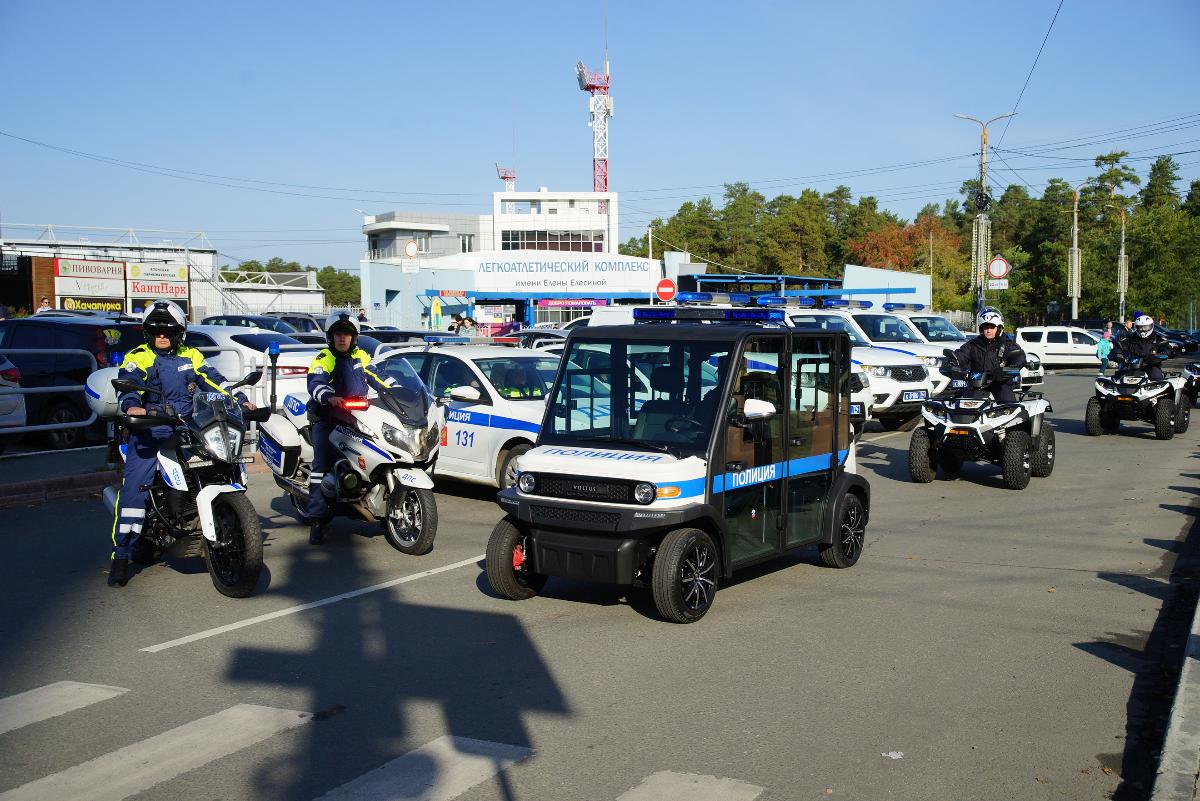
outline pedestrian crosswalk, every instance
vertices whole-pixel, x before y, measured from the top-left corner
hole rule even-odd
[[[121,801],[312,721],[311,713],[252,704],[238,704],[1,793],[0,801]],[[457,736],[441,736],[322,794],[316,801],[452,801],[534,755],[532,748]],[[0,699],[0,736],[131,692],[118,687],[62,681]],[[765,788],[728,778],[666,771],[650,774],[615,801],[754,801]],[[0,740],[0,750],[12,755],[10,744]]]

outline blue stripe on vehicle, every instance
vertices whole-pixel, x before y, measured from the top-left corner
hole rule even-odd
[[[490,428],[524,431],[536,434],[540,431],[540,424],[507,417],[462,409],[447,411],[447,423],[457,423]]]
[[[711,490],[715,493],[751,486],[788,477],[797,477],[829,469],[829,460],[832,453],[824,453],[785,462],[777,462],[752,468],[737,472],[728,472],[713,477]],[[838,450],[837,459],[839,465],[844,464],[849,452],[848,450]]]
[[[100,394],[94,391],[89,385],[85,385],[85,390],[86,394],[96,399],[100,399]]]
[[[361,444],[369,448],[390,461],[394,461],[394,457],[386,451],[382,449],[365,439],[361,440]]]
[[[887,347],[878,345],[873,345],[874,348],[881,350],[885,350],[900,353],[911,356],[918,356],[915,353],[896,348]]]

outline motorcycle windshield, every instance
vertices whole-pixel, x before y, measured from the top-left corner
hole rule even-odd
[[[228,421],[237,425],[241,424],[242,417],[240,404],[232,397],[223,393],[212,391],[198,390],[193,396],[191,422],[198,429],[202,429],[215,422]]]
[[[398,416],[404,424],[424,428],[428,422],[428,412],[433,402],[433,398],[418,375],[403,358],[390,361],[387,375],[395,381],[393,386],[380,393],[379,400],[384,407]]]

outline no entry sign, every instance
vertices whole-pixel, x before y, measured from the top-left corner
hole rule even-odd
[[[656,296],[659,300],[664,302],[669,301],[675,298],[677,291],[676,285],[672,280],[664,278],[658,282],[655,292]]]
[[[989,277],[993,279],[1002,279],[1006,277],[1010,270],[1010,264],[1003,256],[995,256],[988,264],[988,268]]]

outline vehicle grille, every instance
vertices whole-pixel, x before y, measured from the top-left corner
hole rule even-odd
[[[895,380],[899,382],[917,382],[925,380],[928,375],[926,368],[921,366],[898,366],[889,368],[890,376]]]
[[[950,419],[952,423],[965,424],[974,423],[978,418],[978,414],[968,413],[950,413]]]
[[[633,503],[633,482],[602,480],[586,477],[557,476],[545,474],[535,474],[537,485],[536,494],[546,497],[616,503]]]
[[[584,509],[567,508],[539,505],[530,505],[531,521],[536,525],[561,526],[565,524],[582,525],[598,530],[616,531],[621,518],[621,513]]]

